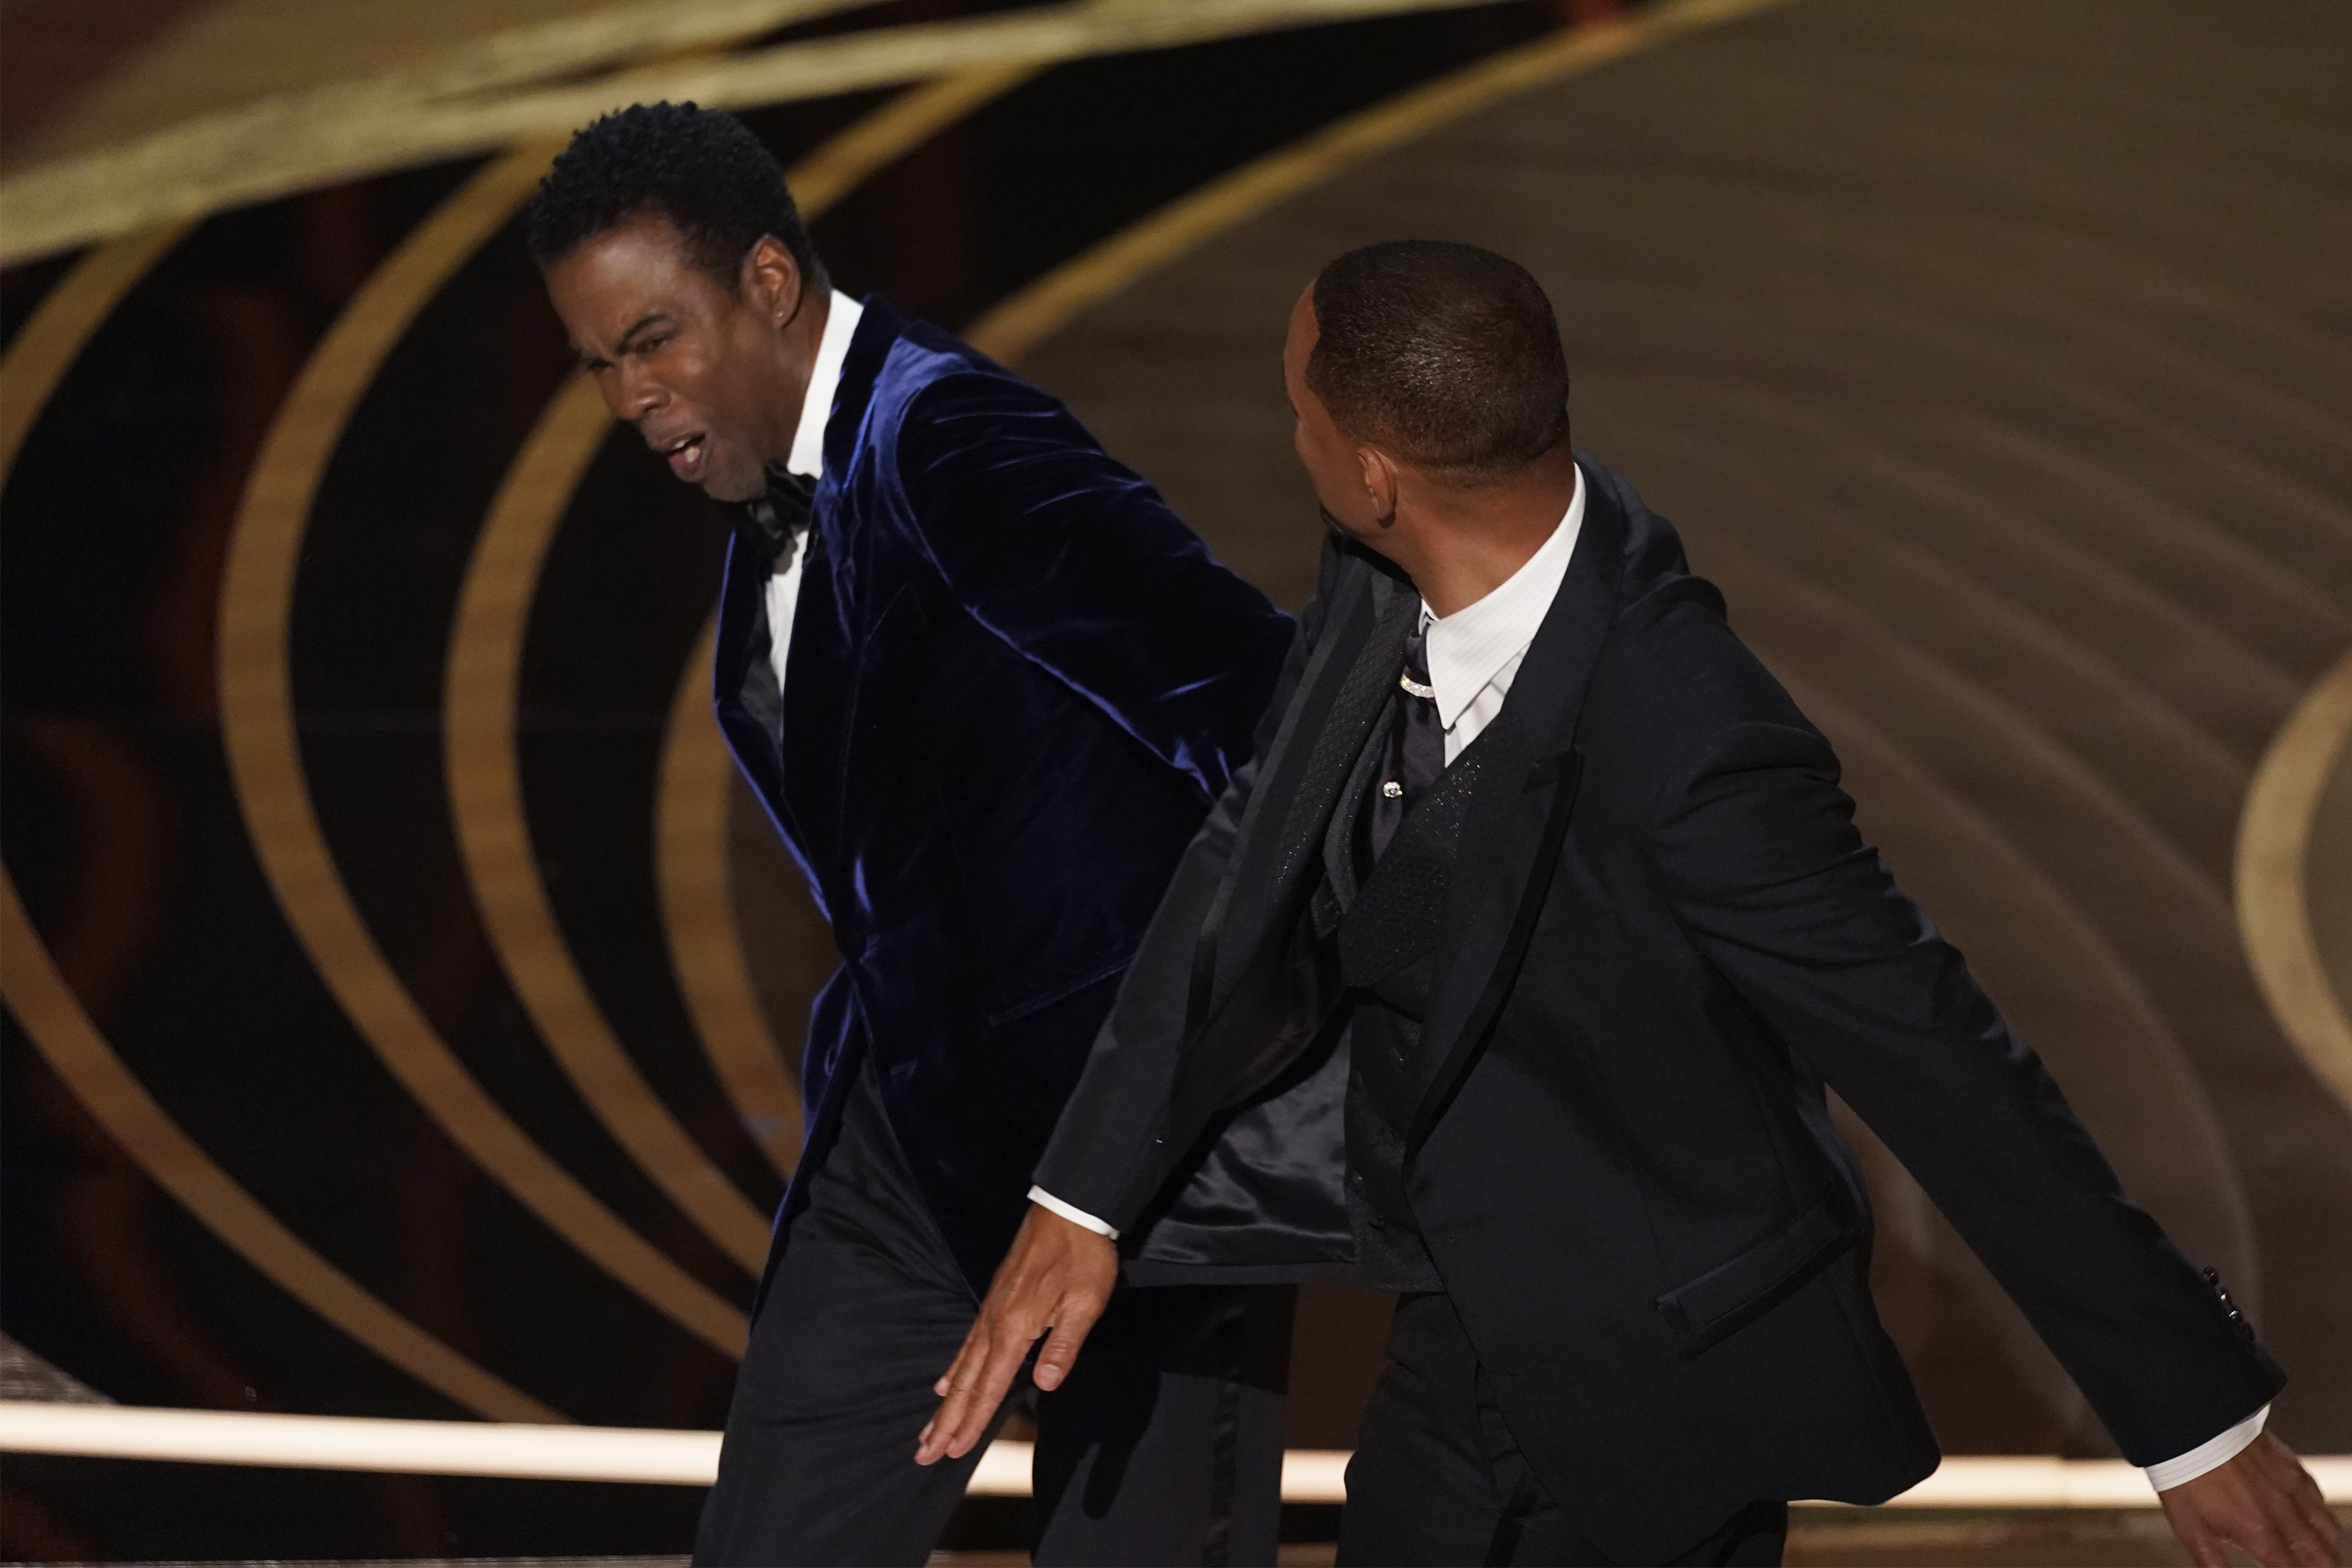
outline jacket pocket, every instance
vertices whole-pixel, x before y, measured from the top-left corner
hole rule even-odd
[[[1018,999],[986,1014],[982,1021],[984,1028],[993,1031],[1024,1019],[1122,974],[1132,960],[1131,952],[1104,963],[1085,967],[1077,974],[1041,984]]]
[[[1678,1337],[1680,1354],[1687,1361],[1713,1346],[1791,1294],[1860,1239],[1858,1228],[1845,1217],[1834,1194],[1825,1194],[1783,1227],[1736,1257],[1655,1299],[1657,1310]]]

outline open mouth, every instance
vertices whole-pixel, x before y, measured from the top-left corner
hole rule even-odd
[[[698,477],[701,469],[706,451],[707,438],[702,432],[683,437],[661,449],[674,474],[679,479],[690,481]]]

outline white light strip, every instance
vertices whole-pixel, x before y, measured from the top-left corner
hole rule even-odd
[[[719,1436],[715,1432],[469,1422],[336,1417],[0,1401],[0,1450],[219,1464],[679,1484],[708,1486],[715,1475]]]
[[[707,1486],[715,1475],[719,1441],[717,1432],[312,1416],[0,1401],[0,1451],[236,1465]],[[2157,1501],[2140,1470],[2122,1461],[2029,1457],[1948,1458],[1934,1476],[1885,1506],[1932,1509],[2104,1509],[2153,1507]],[[1330,1504],[1343,1501],[1346,1451],[1293,1449],[1285,1455],[1282,1491],[1286,1502]],[[1000,1439],[986,1452],[967,1489],[974,1496],[1026,1497],[1030,1485],[1031,1445]],[[2304,1458],[2331,1503],[2352,1503],[2352,1455]]]

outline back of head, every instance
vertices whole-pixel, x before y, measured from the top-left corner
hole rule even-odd
[[[1470,245],[1434,241],[1391,241],[1362,247],[1334,260],[1318,276],[1312,295],[1318,338],[1306,368],[1306,381],[1344,435],[1458,484],[1500,480],[1552,448],[1567,435],[1568,369],[1555,317],[1543,289],[1524,268],[1497,254]]]
[[[598,236],[642,216],[662,216],[681,235],[696,265],[732,290],[743,258],[762,237],[773,236],[791,253],[808,285],[824,287],[826,278],[772,152],[736,117],[688,103],[638,105],[604,116],[577,133],[540,185],[526,216],[527,242],[536,261],[544,268]]]

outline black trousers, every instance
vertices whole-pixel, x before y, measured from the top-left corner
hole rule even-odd
[[[1338,1561],[1342,1566],[1479,1564],[1611,1565],[1615,1562],[1586,1540],[1533,1475],[1510,1432],[1449,1299],[1441,1292],[1400,1297],[1388,1347],[1389,1362],[1362,1421],[1357,1451],[1349,1464]],[[1780,1563],[1787,1527],[1786,1502],[1759,1501],[1726,1521],[1695,1521],[1692,1547],[1668,1560],[1673,1564],[1775,1565]]]
[[[751,1336],[726,1428],[717,1483],[707,1500],[693,1556],[696,1564],[921,1564],[961,1498],[980,1453],[922,1468],[912,1459],[918,1435],[939,1404],[930,1388],[954,1358],[977,1307],[920,1194],[867,1075],[859,1075],[836,1142],[817,1171]],[[1295,1291],[1290,1287],[1177,1288],[1118,1290],[1064,1387],[1045,1394],[1022,1383],[1037,1426],[1032,1521],[1034,1560],[1042,1564],[1272,1564],[1277,1540],[1285,1392]]]

